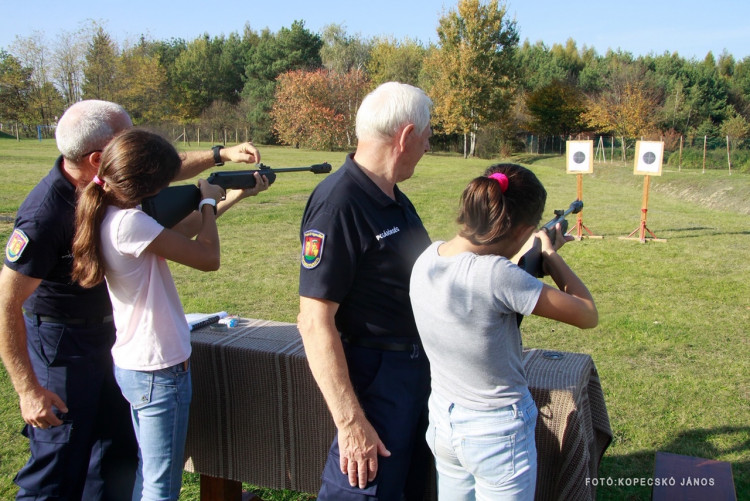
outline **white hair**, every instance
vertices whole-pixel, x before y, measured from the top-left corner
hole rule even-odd
[[[416,130],[421,134],[430,124],[430,114],[432,102],[422,89],[406,84],[397,82],[387,82],[379,86],[364,98],[357,112],[356,121],[356,134],[359,139],[376,139],[380,140],[392,138],[405,124],[414,124]]]
[[[93,151],[102,150],[117,133],[132,126],[132,121],[124,108],[116,103],[98,100],[84,100],[74,104],[67,109],[58,122],[55,134],[58,149],[65,158],[74,161],[78,161],[86,154]]]

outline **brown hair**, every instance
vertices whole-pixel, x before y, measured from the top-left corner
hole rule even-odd
[[[489,166],[483,175],[472,180],[465,189],[461,197],[459,214],[457,220],[462,226],[458,234],[476,245],[491,245],[510,235],[511,230],[521,224],[536,226],[540,221],[546,201],[546,190],[532,171],[519,165],[510,163],[502,163]],[[502,173],[508,177],[508,186],[504,194],[499,182],[489,176],[495,173]]]
[[[101,282],[104,278],[104,266],[101,255],[101,244],[100,225],[108,205],[112,205],[123,208],[135,207],[145,197],[154,194],[168,185],[178,172],[181,165],[181,160],[173,145],[161,136],[141,129],[131,128],[119,134],[104,148],[97,176],[102,181],[102,185],[92,182],[80,193],[76,209],[76,231],[73,243],[73,260],[72,278],[84,287],[91,287]]]

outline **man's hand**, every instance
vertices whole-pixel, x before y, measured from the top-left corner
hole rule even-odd
[[[40,386],[34,390],[25,392],[19,394],[21,413],[23,418],[26,423],[34,427],[45,429],[54,426],[62,425],[62,421],[55,415],[53,407],[55,407],[64,413],[68,412],[68,408],[58,395]]]
[[[261,157],[259,152],[252,142],[246,142],[230,147],[220,149],[220,155],[222,160],[237,163],[245,163],[249,164],[252,163],[256,164],[261,162]]]
[[[378,466],[378,455],[386,457],[391,455],[369,422],[365,418],[360,421],[339,429],[338,434],[341,472],[348,476],[350,485],[365,488],[366,484],[374,480],[377,474]]]

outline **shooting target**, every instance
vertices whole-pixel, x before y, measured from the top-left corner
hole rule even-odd
[[[662,167],[664,142],[660,141],[636,141],[636,149],[634,169],[634,174],[647,175],[661,175]]]
[[[584,173],[593,173],[593,140],[581,140],[579,141],[566,141],[567,156],[566,159],[566,167],[567,173],[573,173],[577,174]]]

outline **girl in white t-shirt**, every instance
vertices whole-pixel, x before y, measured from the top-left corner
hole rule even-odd
[[[216,203],[225,195],[222,188],[200,180],[201,203],[198,207],[202,221],[196,239],[163,227],[139,208],[142,198],[155,194],[168,185],[180,169],[181,161],[176,149],[164,138],[144,130],[129,129],[114,138],[102,152],[101,164],[93,182],[81,193],[76,212],[76,234],[73,247],[74,263],[72,277],[86,288],[106,280],[112,304],[117,334],[112,350],[117,381],[126,399],[130,402],[132,419],[139,445],[139,463],[133,499],[177,499],[180,491],[190,402],[192,393],[189,366],[191,350],[189,329],[166,259],[204,271],[217,270],[220,264],[220,248],[216,222]]]
[[[448,242],[436,241],[414,263],[410,285],[410,297],[417,327],[431,367],[431,394],[429,402],[429,424],[426,438],[436,460],[439,499],[454,501],[481,499],[533,500],[536,480],[535,428],[537,409],[529,391],[522,363],[522,345],[518,316],[535,314],[584,328],[594,327],[598,321],[597,309],[587,288],[556,252],[565,240],[558,226],[554,246],[545,231],[537,232],[542,244],[542,262],[545,273],[551,276],[558,288],[545,284],[513,263],[512,259],[532,236],[541,218],[547,193],[532,171],[516,164],[498,164],[468,184],[461,198],[458,222],[461,226],[458,234]]]

